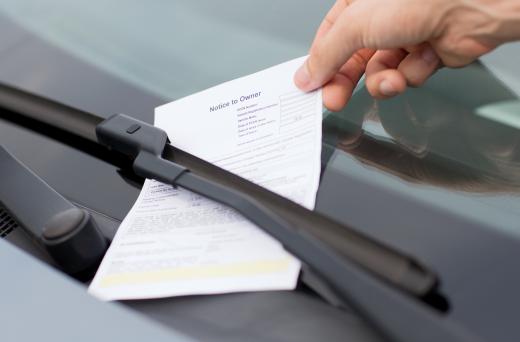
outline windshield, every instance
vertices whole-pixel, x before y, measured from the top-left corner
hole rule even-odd
[[[381,224],[391,231],[392,221],[382,215],[367,215],[366,207],[392,211],[394,207],[403,215],[414,216],[415,210],[402,211],[410,203],[425,204],[481,224],[488,228],[503,230],[520,237],[518,224],[520,213],[519,134],[520,124],[519,77],[506,71],[498,58],[490,57],[488,65],[494,72],[479,64],[459,70],[442,70],[421,89],[411,89],[403,95],[388,101],[373,101],[361,85],[346,109],[338,113],[325,113],[323,123],[323,175],[316,209],[351,225],[369,227],[369,232],[381,235]],[[57,0],[43,2],[33,1],[4,0],[0,6],[2,13],[33,33],[73,55],[167,102],[220,83],[305,54],[312,39],[316,27],[332,2],[282,1],[252,2],[234,1],[223,4],[212,1],[156,1],[152,3],[139,1],[101,1],[97,4]],[[394,193],[392,203],[383,203],[385,192]],[[287,20],[287,13],[292,13],[295,19]],[[352,184],[365,184],[362,190]],[[403,223],[395,219],[395,226]]]
[[[416,201],[421,201],[464,216],[472,221],[484,223],[489,227],[504,229],[516,234],[520,233],[518,222],[520,211],[519,195],[520,191],[520,102],[515,94],[494,77],[486,68],[480,65],[474,65],[465,69],[438,72],[423,89],[409,89],[403,96],[387,101],[374,101],[365,89],[361,89],[343,112],[331,114],[324,119],[324,141],[332,147],[327,163],[327,167],[352,176],[363,182],[378,185],[382,188],[397,192]]]
[[[151,3],[139,1],[121,1],[117,0],[80,2],[62,0],[40,1],[27,1],[7,0],[0,3],[0,10],[25,28],[76,56],[147,91],[169,100],[179,98],[212,86],[306,54],[315,28],[322,14],[327,10],[329,3],[308,2],[303,7],[300,1],[268,1],[261,4],[241,1],[229,1],[224,5],[215,1],[155,1]],[[300,24],[287,21],[284,15],[293,12]]]

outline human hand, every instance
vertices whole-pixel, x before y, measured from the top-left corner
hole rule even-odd
[[[353,90],[363,74],[366,74],[366,86],[371,95],[379,99],[389,98],[405,91],[408,86],[416,87],[422,85],[440,66],[457,67],[465,66],[502,43],[520,38],[520,1],[513,0],[338,0],[329,12],[320,26],[310,50],[310,56],[294,77],[295,84],[304,91],[310,91],[323,86],[323,102],[328,109],[335,111],[342,109],[351,97]]]

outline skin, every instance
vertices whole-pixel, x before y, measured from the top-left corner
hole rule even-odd
[[[520,1],[514,0],[338,0],[326,16],[319,28],[310,50],[309,57],[294,76],[295,83],[302,91],[310,91],[323,86],[323,104],[332,111],[341,110],[348,102],[356,85],[365,73],[366,87],[372,96],[378,99],[390,98],[404,92],[407,87],[418,87],[441,67],[463,67],[503,43],[520,39]]]

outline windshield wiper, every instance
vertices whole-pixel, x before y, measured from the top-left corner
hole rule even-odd
[[[13,112],[2,114],[11,118],[16,113],[36,122],[55,128],[55,138],[67,141],[67,136],[79,137],[79,145],[94,147],[98,154],[103,154],[95,144],[100,143],[116,151],[113,155],[115,160],[123,160],[122,155],[129,156],[136,174],[185,188],[232,207],[273,236],[331,286],[338,296],[355,307],[386,336],[401,341],[476,341],[474,337],[462,328],[446,320],[442,313],[420,301],[436,293],[438,280],[434,273],[410,257],[377,242],[352,229],[315,212],[310,211],[257,185],[201,160],[168,144],[165,132],[151,125],[123,115],[116,115],[106,120],[95,115],[4,85],[0,85],[0,106]],[[104,155],[107,161],[111,159],[110,155]]]

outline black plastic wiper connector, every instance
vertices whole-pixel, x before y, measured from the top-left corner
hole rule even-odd
[[[136,158],[141,153],[146,152],[158,157],[161,156],[166,144],[169,142],[167,134],[164,130],[144,122],[135,119],[123,114],[115,114],[105,120],[96,127],[96,134],[99,142],[112,150],[118,151],[132,158]]]
[[[169,141],[166,132],[159,128],[122,114],[116,114],[107,119],[97,126],[96,131],[99,142],[112,150],[118,151],[133,159],[133,168],[135,173],[140,176],[146,178],[154,179],[164,183],[174,185],[177,178],[188,170],[182,166],[162,158],[162,154],[166,145]]]

